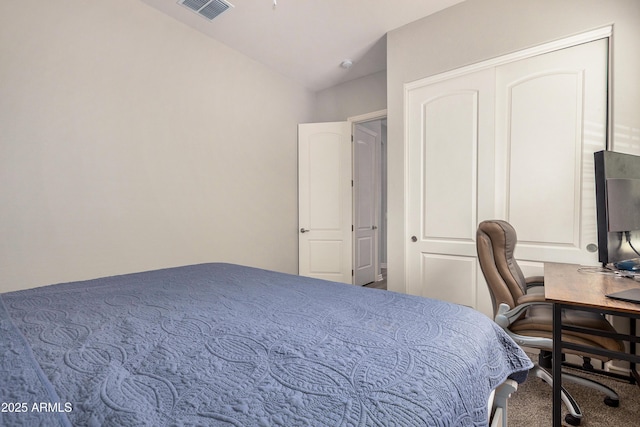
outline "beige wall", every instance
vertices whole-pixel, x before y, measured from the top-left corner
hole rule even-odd
[[[230,49],[165,16],[141,2],[126,0],[93,1],[61,0],[27,7],[21,2],[0,1],[0,291],[190,263],[227,261],[297,273],[297,243],[296,124],[311,120],[314,94]]]
[[[450,70],[547,42],[608,25],[614,24],[613,65],[613,115],[615,132],[613,145],[616,150],[625,151],[624,143],[633,138],[640,139],[640,26],[640,2],[636,0],[468,0],[453,7],[391,32],[387,35],[388,57],[388,165],[389,203],[388,218],[389,224],[388,285],[391,290],[404,291],[404,249],[406,244],[404,198],[404,149],[403,84]]]
[[[0,292],[50,283],[212,260],[236,262],[289,272],[297,271],[296,124],[301,122],[343,120],[351,116],[389,108],[389,287],[404,291],[404,166],[402,88],[404,83],[605,25],[614,24],[613,76],[614,148],[625,152],[627,142],[639,139],[640,124],[640,3],[636,0],[471,0],[388,33],[388,70],[313,94],[258,64],[141,3],[122,0],[91,2],[65,0],[39,4],[38,9],[28,9],[18,2],[0,2]]]
[[[319,122],[344,121],[348,118],[373,112],[383,110],[387,108],[387,75],[385,70],[371,75],[349,81],[345,83],[320,91],[316,93],[316,101],[314,117],[314,121]]]

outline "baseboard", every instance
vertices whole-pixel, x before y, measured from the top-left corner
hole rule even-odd
[[[612,361],[604,363],[603,371],[609,372],[620,375],[626,376],[630,376],[630,370],[628,366],[619,366],[620,361]],[[569,354],[565,355],[566,362],[568,362],[577,365],[582,365],[583,360],[580,356]],[[535,349],[527,347],[521,347],[527,354],[537,357],[540,351],[539,349]],[[595,362],[600,362],[596,359],[592,359],[592,363]]]
[[[630,375],[630,369],[625,367],[619,366],[611,362],[607,362],[605,365],[606,369],[606,371],[614,373],[621,375],[628,376]]]

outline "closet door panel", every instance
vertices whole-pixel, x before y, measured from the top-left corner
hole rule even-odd
[[[421,253],[419,266],[423,280],[409,283],[408,293],[453,302],[471,307],[476,307],[476,280],[478,276],[478,267],[475,256],[461,256],[427,253]]]
[[[444,94],[423,104],[422,109],[424,128],[421,140],[421,166],[420,175],[422,199],[420,228],[422,240],[454,239],[458,241],[472,242],[475,231],[476,215],[477,162],[478,110],[478,91],[469,90]]]
[[[407,130],[408,154],[407,160],[408,178],[407,292],[414,294],[428,296],[476,307],[477,287],[475,234],[478,221],[493,216],[493,102],[494,70],[487,69],[407,91],[407,114],[409,118]]]
[[[496,195],[497,211],[517,229],[519,242],[517,256],[524,259],[540,261],[574,262],[584,264],[597,264],[597,254],[586,249],[590,243],[597,243],[595,221],[595,202],[593,152],[604,149],[606,145],[607,40],[603,39],[503,65],[496,69]]]
[[[556,74],[536,76],[517,83],[508,88],[507,101],[510,105],[508,123],[509,127],[508,150],[510,154],[508,160],[509,187],[506,216],[517,226],[521,242],[546,243],[577,247],[579,243],[579,230],[574,226],[567,228],[567,224],[576,224],[580,214],[580,198],[575,196],[579,191],[580,177],[578,172],[581,165],[579,158],[582,149],[581,112],[577,107],[583,105],[582,94],[583,76],[581,72],[566,73],[560,72]],[[553,219],[531,215],[535,211],[548,213],[553,212]]]

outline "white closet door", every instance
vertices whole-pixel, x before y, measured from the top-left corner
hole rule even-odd
[[[478,221],[493,216],[493,147],[494,71],[489,69],[409,90],[407,94],[407,105],[408,181],[407,292],[476,307],[478,267],[476,260],[475,234]]]
[[[489,295],[476,259],[475,233],[479,221],[490,218],[502,218],[512,223],[518,232],[519,242],[516,255],[528,274],[541,274],[543,261],[569,262],[586,264],[597,262],[592,243],[597,243],[596,234],[593,152],[606,148],[607,38],[494,66],[422,85],[410,85],[406,90],[407,195],[406,292],[472,306],[490,316],[492,311]]]
[[[607,90],[607,39],[591,42],[522,60],[498,67],[496,72],[496,206],[498,215],[510,222],[517,230],[519,242],[516,255],[520,259],[532,261],[549,261],[588,264],[597,264],[597,254],[594,250],[597,243],[596,227],[593,153],[606,148]]]

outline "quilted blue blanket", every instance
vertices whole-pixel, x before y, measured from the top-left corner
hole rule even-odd
[[[363,288],[229,264],[203,264],[30,289],[0,295],[0,425],[95,426],[362,426],[376,425],[415,426],[486,426],[489,392],[509,377],[523,382],[532,362],[495,323],[472,309],[439,301],[380,290]]]

